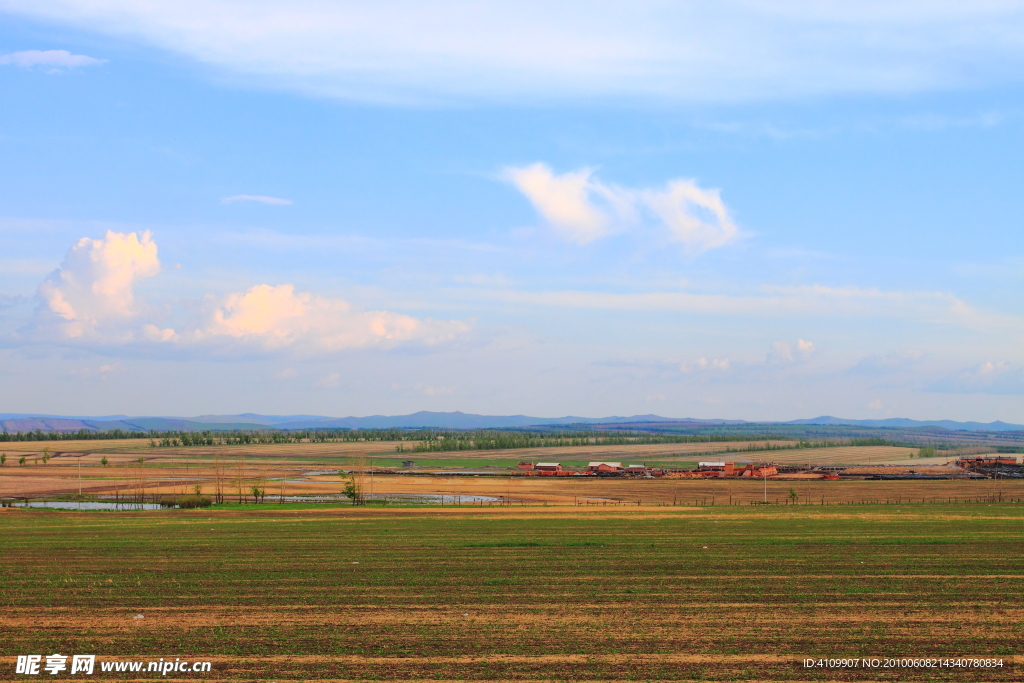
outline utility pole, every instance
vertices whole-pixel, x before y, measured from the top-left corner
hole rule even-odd
[[[81,462],[82,454],[78,458],[78,468],[79,490],[79,496],[83,495],[82,494],[82,490],[81,469]]]
[[[766,469],[762,465],[762,471],[764,482],[764,503],[767,503],[767,482]]]

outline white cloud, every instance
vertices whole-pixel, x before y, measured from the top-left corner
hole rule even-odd
[[[301,355],[320,355],[353,349],[373,347],[389,348],[401,344],[439,344],[453,339],[470,329],[466,322],[423,319],[389,311],[364,311],[344,301],[296,291],[292,284],[256,285],[244,291],[220,296],[210,294],[201,302],[184,302],[184,307],[202,312],[190,323],[164,327],[140,312],[135,304],[134,283],[140,278],[156,275],[160,269],[156,245],[149,233],[109,233],[101,240],[82,238],[68,253],[60,268],[51,273],[38,288],[39,307],[31,324],[22,331],[22,339],[37,342],[77,342],[101,346],[135,344],[201,353],[229,354],[289,350]]]
[[[270,205],[290,205],[294,202],[288,199],[258,195],[236,195],[234,196],[226,197],[221,200],[221,204],[227,204],[239,202],[253,202],[262,203]]]
[[[799,338],[796,343],[791,345],[790,343],[782,341],[774,342],[766,358],[766,363],[773,364],[791,364],[806,360],[813,356],[816,350],[815,345],[811,342]]]
[[[549,225],[570,242],[584,244],[640,224],[645,214],[662,228],[670,241],[679,242],[690,252],[698,253],[728,244],[737,238],[739,232],[717,190],[703,190],[693,180],[679,179],[670,181],[664,189],[629,189],[603,183],[588,168],[556,175],[547,164],[536,163],[529,166],[506,168],[504,174],[531,203]]]
[[[679,371],[685,374],[695,371],[725,372],[730,369],[731,364],[729,358],[700,358],[691,365],[684,363],[679,365]]]
[[[738,231],[719,195],[719,190],[702,190],[691,180],[673,180],[664,191],[646,191],[641,194],[641,199],[661,220],[671,231],[673,240],[681,243],[690,250],[698,252],[726,245],[737,237]]]
[[[469,329],[464,322],[426,320],[388,311],[363,311],[342,300],[315,296],[308,292],[296,292],[292,284],[270,285],[264,284],[252,287],[244,292],[229,294],[218,301],[204,325],[182,335],[186,342],[205,342],[231,339],[265,350],[292,348],[307,353],[325,353],[375,346],[392,346],[406,342],[434,344],[450,340]]]
[[[592,171],[588,169],[557,175],[545,164],[537,163],[527,167],[506,169],[507,175],[516,186],[529,200],[546,221],[570,241],[585,244],[606,235],[614,216],[608,211],[596,206],[593,200],[594,195],[606,195],[610,192],[604,185],[591,179]]]
[[[129,0],[0,0],[0,8],[11,13],[129,39],[173,51],[263,87],[270,85],[323,96],[378,102],[557,101],[577,103],[582,98],[617,98],[628,101],[730,101],[828,94],[903,93],[1019,81],[1024,54],[1024,21],[1018,1],[978,0],[974,2],[865,0],[855,3],[811,3],[801,0],[724,0],[714,3],[613,0],[596,4],[581,0],[466,3],[458,0],[400,0],[390,3],[264,0],[178,0],[164,3]]]
[[[24,68],[41,67],[48,67],[52,70],[100,65],[108,61],[83,55],[76,55],[64,50],[27,50],[0,55],[0,65],[12,65]]]
[[[135,316],[134,299],[134,285],[137,279],[156,275],[161,270],[156,245],[149,232],[124,234],[108,231],[103,239],[82,238],[67,253],[59,268],[51,273],[39,286],[37,294],[40,304],[35,323],[39,332],[45,330],[62,338],[80,338],[97,336],[104,327],[107,331],[120,328],[123,322]]]

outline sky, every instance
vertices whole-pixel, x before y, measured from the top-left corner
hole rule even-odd
[[[865,1],[861,2],[594,0],[583,2],[216,0],[152,3],[135,0],[0,0],[0,412],[78,415],[314,414],[336,416],[442,411],[545,416],[655,415],[781,421],[819,416],[1024,422],[1024,167],[1024,2]]]

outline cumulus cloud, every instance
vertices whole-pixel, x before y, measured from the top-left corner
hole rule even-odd
[[[680,243],[689,251],[697,253],[728,244],[736,239],[739,232],[717,190],[707,190],[699,187],[694,180],[680,179],[670,181],[664,189],[630,189],[602,183],[589,168],[557,175],[547,164],[537,163],[527,166],[505,168],[505,175],[530,202],[545,221],[564,238],[571,242],[584,244],[640,224],[645,217],[659,226],[668,240]]]
[[[290,347],[310,352],[330,352],[374,346],[392,346],[404,342],[434,344],[450,340],[469,329],[465,323],[426,320],[388,311],[362,311],[343,300],[315,296],[308,292],[296,292],[292,284],[271,285],[261,284],[250,288],[244,292],[228,294],[218,302],[205,325],[187,333],[185,340],[195,342],[223,339],[232,339],[267,350]]]
[[[106,59],[99,59],[83,55],[76,55],[64,50],[27,50],[0,55],[0,65],[14,65],[22,68],[47,67],[51,70],[56,70],[99,65],[105,63]]]
[[[221,204],[229,204],[239,202],[254,202],[272,205],[291,205],[293,202],[289,199],[258,195],[237,195],[226,197],[221,200]]]
[[[783,341],[774,342],[766,358],[766,363],[782,365],[791,364],[806,360],[813,356],[816,350],[815,345],[811,342],[799,338],[795,344],[791,344],[787,342]]]
[[[134,285],[138,279],[156,275],[161,270],[156,247],[149,232],[120,234],[109,230],[102,239],[81,238],[67,253],[59,268],[51,273],[40,285],[37,292],[39,303],[35,324],[37,330],[66,339],[94,337],[104,332],[122,332],[123,322],[135,316]]]
[[[927,390],[938,393],[973,394],[1016,395],[1024,394],[1024,369],[1004,361],[988,361],[971,368],[966,369],[948,376],[931,385]]]
[[[390,311],[365,311],[341,299],[317,296],[309,292],[297,292],[293,284],[257,284],[244,291],[222,295],[209,294],[202,301],[187,303],[185,307],[197,312],[190,321],[165,327],[137,307],[133,288],[138,279],[156,275],[160,269],[156,245],[150,233],[109,233],[102,239],[83,238],[70,249],[60,267],[48,276],[37,290],[38,305],[34,320],[21,332],[23,339],[39,342],[78,342],[97,346],[135,344],[151,348],[205,351],[223,355],[238,352],[269,352],[287,350],[303,355],[327,354],[353,349],[375,347],[389,348],[401,344],[438,344],[452,339],[470,329],[465,322],[423,319]]]
[[[846,3],[791,0],[722,0],[714,3],[614,0],[598,3],[522,0],[512,3],[425,0],[388,3],[266,0],[177,0],[173,3],[121,0],[0,0],[0,8],[15,14],[135,41],[178,53],[260,87],[275,86],[321,96],[377,102],[570,102],[616,99],[629,102],[731,102],[840,94],[905,93],[1018,82],[1024,60],[1024,16],[1016,2],[898,2],[875,0]]]

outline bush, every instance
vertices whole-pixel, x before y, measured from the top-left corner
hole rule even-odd
[[[183,509],[187,509],[207,507],[212,506],[212,501],[210,497],[199,495],[185,495],[172,498],[163,498],[160,502],[161,507],[177,507]]]

